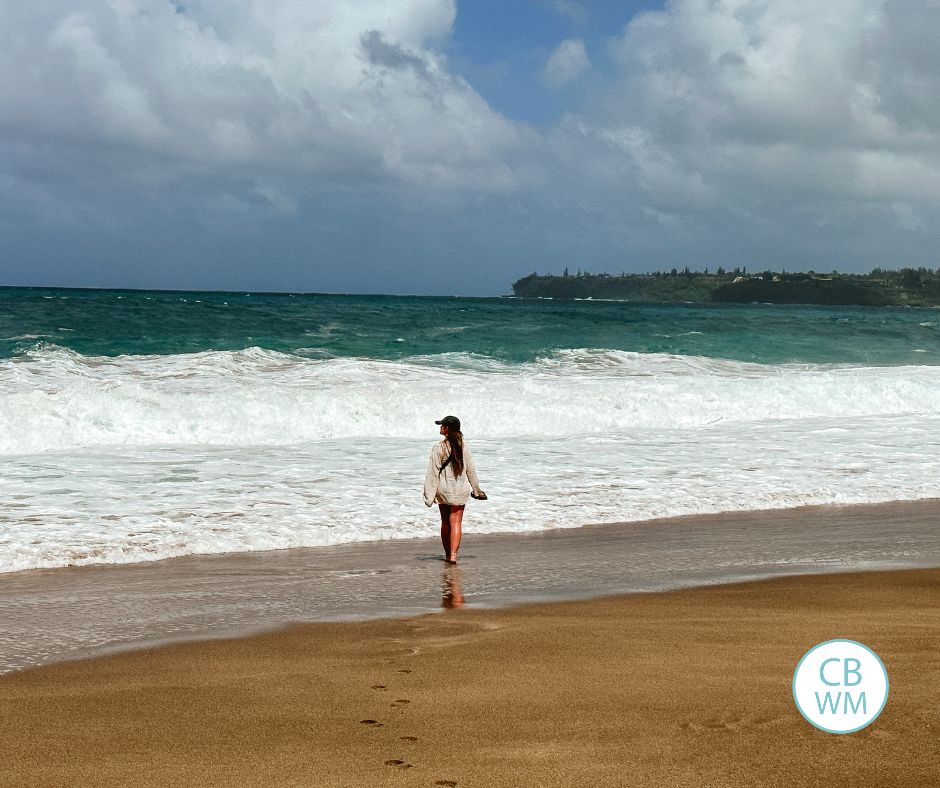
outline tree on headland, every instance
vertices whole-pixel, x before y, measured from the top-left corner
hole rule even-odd
[[[713,272],[692,270],[686,264],[681,271],[674,267],[667,272],[655,271],[645,273],[593,274],[579,268],[575,277],[569,276],[567,267],[561,276],[532,274],[513,283],[513,292],[520,297],[539,297],[565,299],[596,298],[659,302],[747,302],[880,305],[940,305],[940,271],[923,267],[892,270],[879,267],[866,274],[818,274],[812,270],[804,272],[775,272],[769,269],[748,276],[746,266],[736,266],[730,271],[718,265]]]

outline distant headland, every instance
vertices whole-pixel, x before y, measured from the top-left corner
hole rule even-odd
[[[524,298],[582,299],[609,299],[654,302],[693,302],[802,304],[888,306],[940,306],[940,268],[933,270],[924,267],[893,270],[875,268],[868,274],[764,271],[750,274],[745,268],[693,271],[687,268],[665,272],[610,274],[595,274],[579,271],[573,274],[554,275],[533,273],[512,283],[513,295]]]

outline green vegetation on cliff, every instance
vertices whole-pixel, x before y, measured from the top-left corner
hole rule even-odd
[[[529,298],[582,299],[610,299],[655,302],[694,302],[818,304],[835,305],[908,305],[917,306],[940,305],[940,269],[933,271],[924,267],[893,270],[875,269],[868,274],[781,273],[769,271],[751,274],[742,269],[696,272],[688,269],[639,274],[592,274],[579,272],[573,275],[541,275],[533,273],[512,284],[514,296]]]

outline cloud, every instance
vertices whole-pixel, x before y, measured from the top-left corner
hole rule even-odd
[[[676,0],[663,10],[635,17],[611,44],[611,53],[622,69],[616,86],[579,119],[613,160],[635,175],[636,196],[647,209],[681,218],[691,235],[706,227],[699,240],[706,247],[729,248],[730,227],[742,247],[773,249],[778,258],[795,252],[839,259],[859,252],[858,221],[872,228],[864,233],[873,254],[890,256],[892,240],[928,226],[936,235],[940,192],[940,112],[932,97],[940,87],[940,55],[929,43],[940,26],[940,8],[927,0],[905,3],[876,0],[836,0],[822,5],[809,1]],[[896,252],[910,254],[911,246],[900,243]],[[917,253],[928,259],[926,244]]]
[[[519,142],[519,128],[494,111],[466,82],[451,73],[435,46],[449,37],[456,10],[452,0],[363,0],[357,3],[333,2],[204,0],[183,5],[135,0],[102,3],[91,0],[38,0],[29,4],[5,4],[0,11],[0,101],[4,138],[36,146],[97,149],[104,163],[110,150],[135,151],[142,160],[170,162],[194,170],[221,166],[298,169],[313,174],[344,172],[354,176],[462,184],[484,188],[507,185],[513,179],[501,156]]]
[[[445,54],[456,16],[453,0],[280,0],[177,0],[176,4],[154,0],[37,0],[0,4],[0,227],[5,265],[23,281],[179,286],[493,293],[534,269],[640,270],[679,263],[861,269],[880,264],[933,264],[940,230],[940,51],[935,45],[940,9],[932,0],[673,0],[660,10],[637,16],[611,39],[605,70],[592,68],[580,38],[562,42],[544,66],[549,87],[579,86],[552,99],[570,107],[551,127],[537,130],[506,118],[450,67]]]
[[[583,24],[587,21],[588,15],[588,11],[583,0],[541,0],[543,4],[547,5],[559,14],[569,19],[576,24]]]
[[[569,39],[561,42],[548,58],[543,71],[543,76],[546,83],[552,87],[557,88],[569,85],[590,69],[591,65],[582,39]]]
[[[400,46],[385,41],[381,32],[377,30],[371,30],[360,37],[361,44],[368,57],[370,63],[394,69],[401,69],[410,68],[425,79],[430,77],[425,59],[417,55],[408,52]]]

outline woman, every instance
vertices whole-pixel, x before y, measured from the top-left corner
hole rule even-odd
[[[441,537],[445,554],[444,560],[449,564],[456,564],[462,533],[462,519],[465,506],[470,496],[480,500],[486,500],[487,496],[480,488],[474,461],[469,449],[464,443],[459,418],[452,416],[447,416],[434,424],[440,425],[440,434],[445,437],[432,448],[431,455],[424,485],[424,501],[429,508],[435,501],[439,504],[441,519]]]

